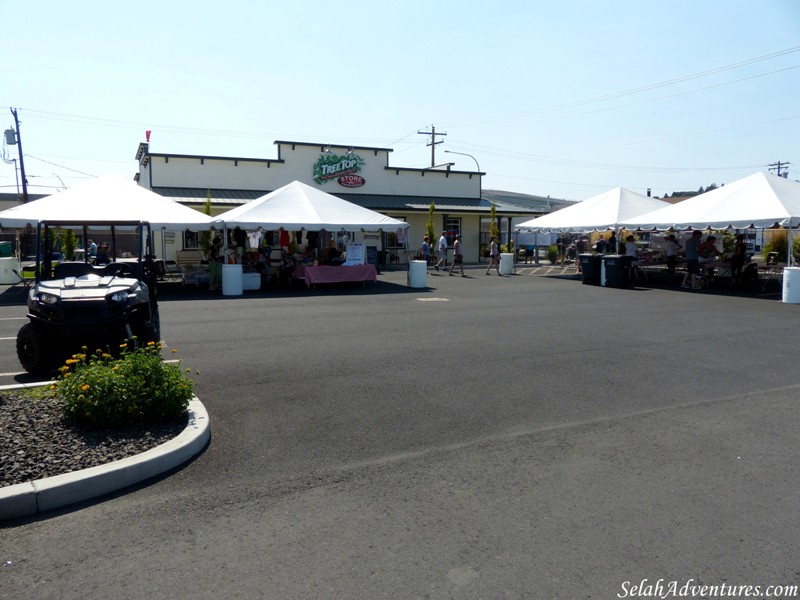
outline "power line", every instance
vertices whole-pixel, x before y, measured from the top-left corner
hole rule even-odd
[[[57,167],[70,171],[83,175],[91,177],[96,177],[96,175],[91,174],[58,164],[26,153],[26,156]]]
[[[630,89],[585,99],[523,112],[513,113],[509,115],[475,121],[456,122],[451,126],[476,125],[554,112],[618,98],[668,86],[738,68],[800,51],[800,45],[766,55],[727,65],[656,83],[645,85]],[[747,77],[730,83],[750,79],[753,77]]]
[[[682,172],[747,169],[756,168],[761,168],[762,164],[743,166],[717,167],[671,167],[636,165],[624,165],[593,162],[562,158],[550,155],[526,153],[500,148],[457,142],[459,148],[491,155],[501,158],[562,166],[628,171],[665,171]],[[666,136],[655,139],[639,140],[622,144],[607,145],[591,148],[591,150],[605,149],[631,145],[648,144],[689,137],[706,136],[720,132],[750,127],[756,127],[791,120],[800,119],[800,114],[761,122],[744,124],[720,129],[697,131],[682,135],[674,136]],[[573,149],[568,152],[578,151]]]
[[[517,112],[502,116],[490,117],[467,121],[455,122],[451,126],[479,125],[555,112],[632,95],[743,67],[800,51],[800,45],[738,62],[655,83],[643,85],[630,89],[528,111]],[[26,112],[44,119],[93,124],[134,129],[148,129],[174,133],[257,139],[267,139],[289,135],[264,132],[230,130],[188,127],[128,121],[65,113],[58,113],[27,108]],[[650,102],[680,95],[692,93],[765,76],[800,67],[798,65],[791,67],[760,74],[723,83],[638,102]],[[592,112],[630,106],[629,104],[599,109]],[[408,134],[399,140],[400,142],[413,134]],[[570,116],[576,116],[590,113],[578,113]]]

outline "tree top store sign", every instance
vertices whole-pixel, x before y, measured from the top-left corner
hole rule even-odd
[[[313,169],[314,181],[318,184],[323,184],[336,178],[339,184],[345,187],[359,187],[365,184],[365,179],[361,176],[357,174],[364,165],[364,161],[362,157],[353,153],[349,153],[345,155],[336,155],[329,153],[324,153],[315,163]]]

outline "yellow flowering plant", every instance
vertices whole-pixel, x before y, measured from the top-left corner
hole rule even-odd
[[[193,382],[183,374],[179,364],[170,364],[163,361],[160,354],[161,344],[150,342],[146,346],[130,351],[126,345],[121,346],[121,354],[116,358],[101,349],[89,355],[84,348],[82,353],[76,354],[66,361],[51,389],[52,393],[63,400],[65,413],[68,419],[78,425],[95,428],[118,427],[147,423],[164,423],[174,421],[185,415],[189,402],[193,396]]]

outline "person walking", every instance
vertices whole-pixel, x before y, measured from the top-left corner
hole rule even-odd
[[[502,275],[499,269],[499,262],[500,256],[498,247],[496,241],[495,236],[491,236],[490,241],[490,246],[489,255],[490,261],[486,271],[486,275],[490,275],[490,271],[492,266],[494,266],[497,272],[498,276],[502,276]]]
[[[462,236],[458,234],[455,239],[454,246],[454,257],[453,262],[449,270],[449,275],[452,276],[454,275],[453,271],[457,264],[459,266],[462,277],[466,277],[463,266],[463,259],[462,244],[461,240]]]
[[[446,236],[446,232],[442,232],[441,236],[438,242],[439,260],[434,266],[437,272],[441,266],[443,270],[447,268],[447,252],[448,244]]]
[[[429,267],[431,262],[431,247],[429,235],[425,235],[423,239],[421,250],[420,250],[422,258],[426,264],[426,271]]]

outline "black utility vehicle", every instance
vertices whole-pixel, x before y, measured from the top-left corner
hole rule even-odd
[[[36,261],[37,283],[31,288],[27,302],[29,322],[22,327],[17,336],[17,354],[23,368],[32,374],[45,375],[57,370],[66,359],[85,348],[91,353],[99,349],[112,354],[118,353],[121,345],[126,342],[135,346],[160,340],[160,328],[157,303],[156,275],[149,224],[143,223],[117,223],[106,227],[115,241],[119,227],[133,228],[138,233],[138,258],[121,261],[117,259],[105,264],[93,264],[88,256],[82,261],[61,262],[54,265],[50,258],[56,227],[83,228],[85,241],[88,226],[95,228],[99,224],[40,223],[37,239],[38,256],[46,258]],[[112,257],[117,254],[112,242]]]

